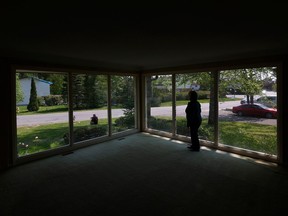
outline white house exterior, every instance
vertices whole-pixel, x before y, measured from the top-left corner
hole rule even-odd
[[[34,77],[37,93],[37,97],[50,95],[50,86],[52,83],[52,82],[40,79]],[[31,77],[26,78],[20,79],[20,85],[22,89],[24,97],[23,101],[16,104],[19,105],[27,105],[29,104],[31,85]]]
[[[200,90],[200,85],[198,84],[182,84],[184,85],[180,85],[176,87],[176,90],[180,91],[183,90],[192,90],[196,91]]]
[[[176,86],[176,91],[187,91],[192,90],[196,91],[200,90],[200,85],[198,84],[181,84],[183,85]],[[173,87],[169,86],[169,87],[161,85],[157,85],[159,86],[155,86],[155,88],[159,89],[163,89],[170,88],[170,89]]]

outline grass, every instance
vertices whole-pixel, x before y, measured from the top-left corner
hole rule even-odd
[[[17,140],[18,154],[21,156],[28,154],[39,152],[60,147],[65,145],[63,137],[65,133],[69,133],[69,127],[68,123],[61,123],[36,126],[24,127],[17,128]],[[74,122],[74,130],[78,128],[85,127],[85,126],[90,127],[90,121],[78,121]],[[99,119],[98,125],[108,125],[107,119]]]
[[[40,125],[25,127],[21,127],[17,128],[17,143],[18,155],[22,156],[60,147],[66,145],[64,139],[65,134],[69,133],[69,127],[68,123],[58,123],[54,124]],[[78,129],[85,129],[89,131],[90,129],[98,131],[99,129],[92,125],[90,125],[90,120],[83,121],[75,121],[73,125],[74,127],[74,131]],[[127,128],[115,125],[116,118],[112,118],[112,133],[120,132],[127,129]],[[107,126],[107,132],[108,130],[108,119],[99,119],[97,126]]]
[[[275,126],[241,122],[219,121],[219,142],[228,145],[257,151],[269,154],[276,155],[277,153],[277,127]],[[29,154],[56,148],[65,145],[63,138],[63,135],[69,131],[69,127],[68,123],[61,123],[17,128],[17,138],[18,152],[20,156],[22,155]],[[154,121],[154,129],[163,130],[171,130],[171,127],[166,128],[171,124],[171,118],[167,117],[157,117]],[[207,127],[207,119],[203,119],[199,135],[208,140],[213,140],[213,133],[211,127]],[[182,117],[177,117],[177,134],[187,135],[186,120]],[[74,121],[74,129],[86,127],[91,127],[89,121]],[[99,119],[99,125],[108,125],[107,119]],[[114,122],[116,119],[113,119],[113,124]]]
[[[37,126],[29,127],[22,127],[17,129],[17,138],[18,154],[22,156],[23,155],[42,151],[59,147],[64,145],[63,135],[67,132],[69,132],[69,128],[68,123],[61,123],[57,124],[53,124]]]
[[[55,106],[40,106],[38,111],[29,112],[27,109],[27,106],[18,106],[19,112],[18,111],[17,115],[26,115],[41,114],[52,113],[63,112],[67,112],[68,110],[68,106],[66,105],[59,105]],[[105,105],[104,107],[99,108],[95,108],[92,110],[106,110],[107,108]],[[112,105],[112,109],[122,108],[123,107],[113,106]],[[74,110],[77,111],[87,111],[83,109],[84,110]]]
[[[275,155],[277,154],[277,128],[276,126],[256,124],[256,123],[231,122],[224,121],[219,122],[219,126],[220,142],[226,144],[238,147]]]
[[[265,153],[273,155],[277,155],[277,127],[275,126],[259,124],[255,123],[235,122],[227,121],[219,121],[219,143],[223,144],[237,147]],[[162,130],[167,132],[171,132],[172,122],[171,118],[157,116],[155,120],[148,122],[150,127],[157,130]],[[213,127],[209,126],[207,122],[207,119],[203,119],[202,124],[199,130],[199,136],[203,139],[213,141],[214,139]],[[185,136],[189,136],[186,125],[186,121],[184,117],[176,117],[177,125],[177,133]]]
[[[63,112],[67,112],[68,110],[68,109],[67,105],[59,105],[55,106],[40,106],[38,111],[29,112],[27,109],[27,106],[18,106],[19,112],[18,111],[17,115],[26,115],[41,114],[50,113]]]

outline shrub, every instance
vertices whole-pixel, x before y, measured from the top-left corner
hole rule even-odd
[[[167,132],[171,132],[172,126],[172,120],[163,119],[159,118],[151,117],[148,120],[148,124],[150,128],[160,130],[162,130]]]
[[[200,139],[209,140],[213,140],[214,135],[213,132],[213,127],[207,124],[204,124],[202,123],[198,131],[199,137]],[[187,127],[187,123],[186,120],[181,120],[177,121],[177,134],[185,135],[186,136],[190,136],[189,131]]]
[[[115,126],[119,127],[130,128],[134,128],[135,124],[134,109],[131,110],[127,109],[128,110],[124,110],[124,116],[122,116],[120,117],[115,120]]]
[[[161,97],[154,97],[150,98],[151,107],[160,107],[161,103]]]
[[[39,106],[45,106],[46,105],[45,102],[44,97],[42,96],[38,97],[37,98]]]
[[[188,91],[183,91],[179,92],[176,92],[176,100],[189,100],[189,98]],[[204,91],[200,90],[202,91],[197,91],[198,97],[198,99],[209,99],[210,97],[210,91]]]
[[[196,92],[198,93],[198,99],[206,99],[210,98],[210,91],[200,91]]]
[[[27,106],[27,110],[30,111],[38,111],[39,109],[39,103],[37,98],[37,94],[36,85],[33,77],[31,80],[31,88],[30,93],[29,104]]]
[[[103,136],[107,134],[107,125],[94,125],[90,126],[85,126],[80,128],[76,128],[74,131],[74,142],[77,142],[85,140],[94,138]],[[63,137],[65,144],[69,144],[69,132],[65,133]]]
[[[186,92],[176,92],[176,99],[177,101],[184,100],[189,100],[188,92],[184,91]]]
[[[45,103],[45,105],[50,106],[58,105],[62,105],[64,102],[62,95],[50,95],[48,96],[43,96],[42,98],[44,99]]]

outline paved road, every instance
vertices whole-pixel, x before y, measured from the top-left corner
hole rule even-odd
[[[68,122],[68,112],[66,113],[58,113],[31,115],[27,115],[17,116],[17,127],[26,126],[39,125],[46,124],[50,124],[64,122]],[[276,125],[277,121],[276,119],[255,118],[249,117],[239,117],[235,115],[230,111],[232,107],[240,104],[239,101],[231,101],[227,102],[219,103],[219,118],[228,118],[234,121],[246,121],[264,124]],[[74,112],[76,122],[77,121],[90,120],[90,117],[95,113],[99,119],[107,118],[107,110],[97,110],[93,111],[78,111]],[[172,116],[172,107],[152,107],[151,112],[152,116],[158,116],[156,115],[167,116]],[[209,113],[209,103],[201,103],[202,110],[202,114],[203,118],[207,118]],[[181,106],[177,106],[176,109],[177,116],[185,116],[185,112],[186,104]],[[112,117],[115,118],[119,117],[123,115],[123,109],[112,109]]]

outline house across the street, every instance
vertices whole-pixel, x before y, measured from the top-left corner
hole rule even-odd
[[[37,78],[34,77],[34,79],[36,87],[37,95],[38,97],[42,96],[46,96],[50,95],[50,86],[52,83],[52,82]],[[20,84],[23,92],[24,98],[22,102],[17,103],[17,105],[28,105],[29,103],[30,94],[31,86],[31,82],[32,78],[31,77],[27,77],[27,78],[20,79]]]
[[[194,84],[183,84],[176,87],[176,91],[187,91],[192,90],[196,91],[200,90],[200,85],[198,84],[192,83]]]

